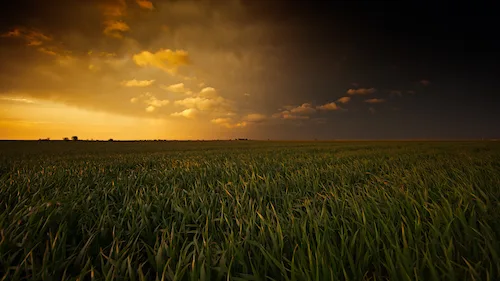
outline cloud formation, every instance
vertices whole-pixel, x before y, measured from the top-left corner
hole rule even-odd
[[[347,94],[352,95],[365,95],[372,94],[376,92],[376,89],[374,88],[361,88],[357,89],[349,89],[347,92]]]
[[[351,100],[351,97],[342,97],[338,99],[337,102],[340,103],[346,104],[347,103]]]
[[[104,34],[111,37],[118,38],[123,38],[122,32],[130,31],[130,27],[125,22],[117,20],[108,20],[103,23],[105,27],[103,31]]]
[[[146,87],[151,85],[156,81],[154,80],[140,80],[132,79],[134,80],[123,81],[122,84],[123,85],[127,87]]]
[[[187,51],[183,50],[177,50],[173,51],[169,49],[162,49],[154,53],[148,51],[144,51],[140,53],[133,56],[133,60],[138,66],[145,67],[153,67],[161,69],[168,73],[173,74],[177,73],[178,67],[189,64],[190,62],[189,56]]]
[[[153,8],[153,3],[151,1],[145,0],[136,0],[136,3],[142,8],[150,10],[153,10],[154,6]]]
[[[1,35],[1,37],[5,37],[18,38],[22,39],[26,41],[27,46],[39,46],[45,43],[45,42],[52,41],[52,37],[49,36],[38,30],[34,29],[30,29],[23,27],[19,27]]]
[[[212,119],[211,122],[218,125],[223,126],[227,128],[242,128],[247,126],[247,122],[243,121],[244,122],[233,122],[231,118],[215,118],[217,119]]]
[[[368,99],[364,101],[367,103],[374,104],[378,103],[382,103],[386,101],[384,99],[372,98],[373,99]]]
[[[335,102],[331,102],[320,106],[318,106],[318,109],[323,110],[331,111],[338,110],[340,109]]]
[[[178,84],[174,84],[166,86],[164,85],[160,86],[160,88],[166,91],[174,93],[181,93],[188,94],[188,95],[192,94],[192,91],[187,88],[186,88],[184,83],[176,83]]]
[[[196,108],[189,108],[180,112],[176,112],[171,114],[171,116],[178,117],[184,117],[190,119],[192,119],[196,118],[199,112]]]

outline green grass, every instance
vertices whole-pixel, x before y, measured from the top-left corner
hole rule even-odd
[[[243,142],[180,142],[120,143],[53,142],[0,142],[0,280],[500,280],[500,142]]]

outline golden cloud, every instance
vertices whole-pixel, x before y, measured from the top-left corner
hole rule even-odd
[[[370,103],[373,104],[378,103],[382,103],[386,101],[384,99],[372,98],[374,99],[369,99],[365,100],[366,103]]]
[[[101,1],[99,5],[103,15],[107,17],[120,17],[125,15],[127,7],[125,0],[108,0],[106,1]]]
[[[185,87],[184,83],[177,83],[179,84],[174,84],[167,86],[162,85],[160,88],[167,91],[175,93],[179,93],[192,94],[192,92],[188,89]]]
[[[376,92],[376,89],[374,88],[362,88],[358,89],[349,89],[347,92],[347,94],[352,95],[365,95],[372,94]]]
[[[105,29],[104,29],[103,33],[108,36],[117,38],[121,38],[124,36],[119,32],[125,32],[130,30],[130,28],[125,22],[116,20],[108,20],[104,22]]]
[[[198,114],[198,110],[194,108],[188,108],[190,109],[186,109],[180,112],[176,112],[171,114],[171,116],[178,117],[184,117],[190,119],[195,119]]]
[[[327,110],[331,111],[340,109],[335,102],[331,102],[326,104],[325,104],[318,107],[318,109],[323,110]]]
[[[133,61],[139,66],[143,67],[150,66],[158,68],[163,70],[171,74],[176,74],[178,66],[187,65],[190,63],[188,52],[183,50],[179,50],[173,51],[169,49],[162,49],[154,53],[148,51],[144,51],[140,53],[133,56]]]
[[[223,126],[227,128],[239,128],[246,127],[248,123],[244,121],[243,122],[233,123],[231,118],[217,118],[211,120],[212,123]]]
[[[297,107],[290,109],[290,112],[296,114],[307,115],[312,114],[316,112],[316,108],[315,110],[310,103],[305,103]]]
[[[153,3],[151,1],[145,0],[136,0],[136,3],[142,8],[146,9],[153,10]]]
[[[345,104],[349,102],[351,99],[350,97],[342,97],[338,99],[337,102]]]
[[[134,80],[123,81],[122,84],[123,86],[130,87],[146,87],[151,85],[156,81],[154,80],[140,80],[132,79]]]
[[[21,38],[26,41],[28,46],[39,46],[48,41],[52,41],[52,37],[49,36],[45,34],[38,30],[25,28],[23,27],[19,27],[1,35],[1,37]]]

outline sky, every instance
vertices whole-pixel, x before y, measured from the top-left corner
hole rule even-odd
[[[496,34],[493,4],[483,1],[460,3],[452,1],[352,1],[214,0],[17,0],[4,3],[0,13],[0,139],[60,139],[77,135],[81,139],[221,139],[238,138],[286,140],[385,139],[467,139],[500,138],[500,100],[498,93],[498,60],[500,45]]]

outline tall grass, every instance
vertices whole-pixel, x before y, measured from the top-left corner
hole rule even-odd
[[[0,143],[0,280],[500,280],[500,145],[492,143],[291,143],[267,142],[196,143]]]

